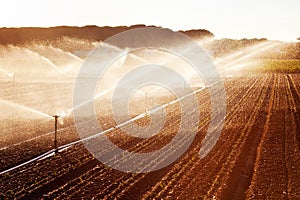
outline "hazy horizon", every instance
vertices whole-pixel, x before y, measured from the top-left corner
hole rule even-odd
[[[219,0],[205,1],[178,1],[169,3],[160,1],[142,2],[135,0],[125,2],[116,0],[103,2],[92,0],[88,0],[83,2],[78,0],[72,1],[65,0],[61,2],[57,0],[40,2],[35,0],[28,0],[26,1],[16,0],[5,2],[0,16],[3,20],[0,23],[0,27],[42,27],[65,26],[83,26],[87,25],[108,26],[128,26],[138,24],[153,25],[171,29],[175,31],[179,30],[204,29],[214,33],[216,39],[225,38],[239,39],[246,38],[267,38],[271,40],[294,41],[300,36],[300,16],[298,11],[300,7],[300,1],[294,0],[281,1],[277,0],[273,1],[267,0],[259,2],[231,0],[224,2]]]

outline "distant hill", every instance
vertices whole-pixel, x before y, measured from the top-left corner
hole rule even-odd
[[[61,38],[67,37],[80,39],[92,41],[102,41],[118,33],[131,29],[135,28],[148,27],[143,25],[135,25],[129,27],[125,26],[109,27],[107,26],[103,27],[93,26],[75,27],[67,26],[63,26],[44,28],[35,27],[13,28],[0,28],[0,44],[5,45],[11,44],[14,45],[20,45],[32,42],[47,42],[56,41]],[[210,37],[214,37],[213,33],[203,29],[198,30],[178,31],[196,39]],[[154,26],[149,26],[150,27]]]
[[[121,32],[135,28],[150,27],[154,27],[156,26],[148,26],[141,24],[138,25],[109,27],[109,26],[100,27],[92,25],[80,27],[72,26],[62,26],[45,28],[37,27],[6,28],[0,28],[0,45],[5,45],[26,46],[36,44],[40,45],[53,46],[69,52],[77,52],[79,50],[90,50],[94,48],[96,43],[95,42],[103,41],[112,36]],[[269,41],[265,38],[257,38],[236,40],[234,39],[224,38],[217,40],[210,40],[212,41],[203,47],[210,52],[214,56],[220,56],[228,54],[259,43]],[[280,49],[275,50],[263,55],[262,57],[284,59],[300,59],[300,42],[296,43],[286,43],[281,46]],[[192,29],[194,30],[177,31],[183,33],[194,39],[200,39],[213,38],[214,34],[207,30],[203,29]],[[157,27],[162,29],[162,27]]]

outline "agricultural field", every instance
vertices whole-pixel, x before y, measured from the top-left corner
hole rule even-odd
[[[108,167],[97,160],[80,142],[63,149],[55,155],[51,154],[21,167],[0,175],[0,199],[160,199],[300,199],[300,87],[299,60],[268,60],[258,67],[253,67],[250,74],[242,71],[234,76],[223,77],[226,94],[227,112],[221,135],[216,144],[206,157],[200,159],[199,151],[209,125],[211,115],[210,106],[210,100],[207,89],[201,90],[196,94],[200,108],[201,117],[196,136],[188,150],[177,160],[167,167],[149,173],[126,173]],[[1,113],[1,129],[2,133],[0,151],[1,159],[0,172],[29,160],[52,149],[54,140],[53,119],[36,117],[15,119],[14,116],[5,117],[5,113]],[[10,106],[8,102],[22,103],[28,107],[34,108],[48,101],[57,102],[56,107],[71,107],[70,102],[65,99],[72,93],[72,87],[63,82],[34,84],[26,82],[19,82],[1,81],[0,92],[3,110]],[[172,140],[180,125],[181,116],[179,102],[166,106],[167,119],[161,132],[155,136],[145,139],[129,137],[117,128],[106,133],[113,143],[122,148],[134,152],[150,152],[160,148]],[[59,146],[79,140],[76,130],[74,119],[71,115],[66,117],[63,124],[59,124],[58,135]],[[99,123],[105,130],[115,125],[111,115],[105,115],[98,118]],[[150,164],[156,166],[177,149],[172,147],[154,159]],[[149,123],[148,115],[135,121],[135,123],[143,126]],[[39,91],[45,99],[41,98],[36,102],[32,102],[30,96]],[[16,108],[12,115],[27,115]],[[160,101],[166,102],[171,101],[173,97],[166,97]],[[187,137],[182,137],[179,142],[183,144],[187,141]],[[98,113],[104,112],[99,101]],[[89,127],[88,122],[82,122],[80,126]],[[44,106],[42,111],[46,113],[50,107]],[[92,139],[86,143],[93,143]],[[97,138],[101,141],[102,137]]]

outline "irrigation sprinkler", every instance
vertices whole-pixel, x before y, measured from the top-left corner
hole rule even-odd
[[[148,116],[148,110],[149,112],[148,105],[148,94],[149,93],[145,92],[145,106],[146,104],[145,108],[145,112]]]
[[[58,118],[61,116],[57,115],[52,116],[54,117],[55,121],[55,130],[54,134],[55,132],[54,139],[54,144],[55,154],[58,153],[57,138],[57,126]]]
[[[143,92],[145,91],[139,90],[144,94],[145,100],[144,98],[145,102],[145,112],[147,116],[148,114],[149,110],[148,105],[149,107],[148,102],[149,97],[148,96],[148,92]]]

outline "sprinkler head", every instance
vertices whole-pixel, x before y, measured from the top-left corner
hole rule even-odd
[[[55,115],[51,117],[54,117],[56,119],[60,117],[60,115],[56,115],[58,114]]]
[[[15,72],[10,72],[12,73],[8,73],[8,76],[11,78],[13,78],[15,74],[13,73]]]
[[[67,116],[67,113],[64,111],[59,111],[61,112],[57,112],[53,117],[57,116],[58,117],[62,117],[63,118]]]
[[[51,117],[54,117],[55,120],[58,121],[59,124],[63,125],[64,123],[64,118],[68,116],[66,112],[65,114],[65,111],[62,111],[57,113],[53,116]]]

